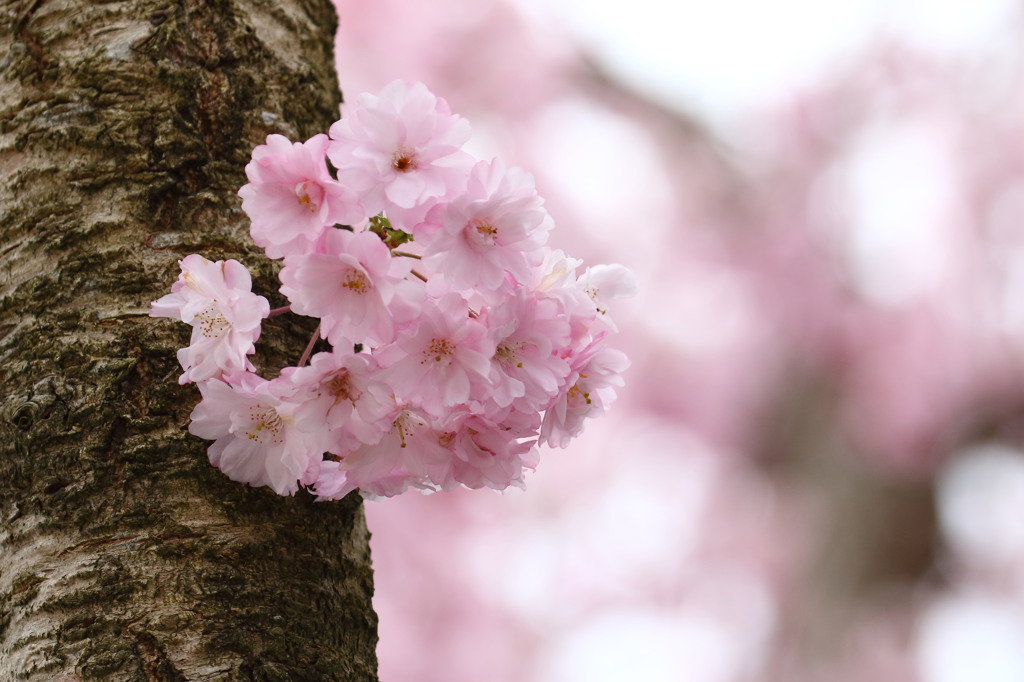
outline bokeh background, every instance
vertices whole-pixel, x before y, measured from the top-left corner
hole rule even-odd
[[[342,89],[351,98],[397,78],[422,81],[474,125],[471,151],[530,170],[556,222],[553,243],[590,264],[618,261],[638,273],[642,293],[611,310],[621,329],[617,344],[634,361],[616,405],[567,450],[546,450],[525,491],[414,495],[368,503],[380,620],[380,671],[382,682],[805,682],[1019,682],[1024,679],[1024,41],[1024,6],[1014,0],[756,0],[603,2],[599,0],[337,0],[340,18],[337,59]]]

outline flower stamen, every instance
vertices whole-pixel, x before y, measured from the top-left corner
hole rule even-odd
[[[326,385],[327,390],[334,398],[336,403],[344,400],[348,400],[354,405],[361,396],[361,392],[352,385],[351,378],[347,369],[341,369],[333,375]]]
[[[453,353],[455,349],[455,345],[445,339],[440,339],[434,338],[423,353],[425,357],[420,364],[424,364],[429,360],[439,363]]]
[[[392,154],[392,167],[397,171],[402,173],[416,170],[417,166],[417,153],[413,150],[405,147],[401,147]]]
[[[284,424],[280,415],[273,407],[260,404],[250,406],[249,411],[250,428],[246,432],[248,439],[253,440],[261,444],[267,444],[268,441],[274,444],[279,444],[283,442],[281,435]]]
[[[353,268],[348,270],[347,274],[342,286],[357,294],[364,294],[371,290],[373,286],[368,277],[358,269]]]
[[[198,321],[198,326],[203,336],[209,339],[221,337],[225,333],[231,328],[231,324],[225,318],[215,300],[209,305],[195,316]]]
[[[324,195],[324,190],[316,181],[304,181],[297,186],[295,191],[299,201],[300,205],[306,206],[311,213],[316,213],[320,208]]]
[[[520,369],[524,366],[519,358],[519,354],[525,350],[526,343],[522,341],[518,342],[511,342],[505,341],[498,345],[495,354],[495,358],[502,367],[509,369],[513,366]]]

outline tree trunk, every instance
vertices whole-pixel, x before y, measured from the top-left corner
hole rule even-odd
[[[5,0],[0,12],[0,390],[0,680],[376,680],[376,631],[367,530],[358,498],[316,505],[305,492],[288,499],[230,481],[207,463],[204,441],[187,434],[188,415],[199,396],[194,386],[178,387],[175,350],[189,341],[189,326],[147,317],[149,302],[169,291],[182,257],[196,251],[212,260],[236,258],[254,270],[254,290],[281,306],[270,265],[247,239],[248,223],[236,195],[252,148],[274,131],[299,140],[325,130],[337,116],[338,94],[331,47],[336,18],[330,0]],[[296,361],[311,331],[267,321],[256,364],[271,370]]]

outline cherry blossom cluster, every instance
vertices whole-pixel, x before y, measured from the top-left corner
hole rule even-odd
[[[245,170],[249,182],[239,190],[253,240],[272,259],[281,260],[280,290],[290,304],[273,312],[265,298],[254,293],[248,270],[235,260],[212,262],[195,253],[180,260],[181,274],[170,293],[152,304],[151,316],[177,318],[193,326],[190,344],[178,352],[182,384],[196,382],[203,398],[191,413],[190,433],[211,441],[209,460],[233,480],[291,495],[303,486],[322,499],[338,499],[356,489],[366,496],[393,496],[411,487],[423,490],[523,486],[524,468],[535,468],[540,444],[563,448],[581,432],[585,419],[604,413],[629,361],[606,342],[615,327],[608,314],[608,300],[635,291],[635,276],[616,264],[581,269],[583,263],[545,245],[552,223],[530,175],[499,160],[478,161],[461,148],[469,137],[469,125],[423,85],[393,82],[377,95],[363,94],[328,131],[298,143],[275,134],[255,149]],[[319,328],[297,364],[269,380],[258,375],[249,359],[265,318],[288,311],[319,319]],[[332,350],[308,355],[321,336]]]

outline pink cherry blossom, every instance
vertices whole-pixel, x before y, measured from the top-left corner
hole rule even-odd
[[[639,287],[635,274],[627,268],[618,264],[602,264],[590,267],[578,278],[577,285],[589,295],[593,301],[598,315],[598,319],[604,322],[613,332],[618,330],[608,313],[608,301],[621,297],[628,297],[636,295]]]
[[[531,416],[518,412],[515,418],[506,418],[499,423],[468,412],[456,412],[437,428],[439,444],[451,453],[447,462],[429,468],[428,474],[433,482],[445,491],[461,485],[474,489],[485,487],[502,490],[510,486],[525,487],[523,476],[524,467],[533,468],[537,460],[532,456],[539,419],[535,410]]]
[[[488,328],[496,343],[495,353],[491,360],[490,386],[486,396],[475,396],[481,400],[490,401],[502,408],[515,404],[517,409],[525,411],[542,409],[556,394],[569,372],[569,364],[559,351],[567,347],[570,341],[570,327],[555,299],[540,299],[521,292],[502,305],[487,309],[481,319]]]
[[[345,112],[345,116],[330,127],[331,142],[327,154],[338,172],[338,180],[360,192],[362,204],[368,215],[393,207],[411,209],[431,199],[447,197],[462,189],[472,158],[460,149],[469,137],[469,126],[465,119],[452,114],[446,101],[435,96],[421,83],[409,85],[394,80],[377,95],[363,94]]]
[[[635,277],[619,266],[597,267],[577,276],[581,262],[545,247],[551,222],[529,174],[496,161],[475,163],[460,147],[468,135],[468,125],[422,85],[393,82],[378,95],[362,95],[330,132],[296,144],[277,134],[255,149],[246,170],[250,182],[238,192],[251,219],[251,237],[272,258],[283,258],[280,290],[291,304],[279,310],[319,318],[318,331],[334,348],[308,359],[313,339],[295,367],[285,367],[272,382],[257,376],[247,359],[270,305],[252,292],[248,272],[235,261],[211,263],[196,255],[182,261],[182,273],[171,294],[153,303],[151,315],[176,317],[194,325],[192,344],[179,352],[186,381],[199,381],[202,400],[192,413],[191,433],[211,440],[209,461],[235,480],[289,494],[308,485],[320,499],[336,499],[356,490],[369,497],[397,495],[410,487],[423,490],[523,486],[524,470],[536,467],[538,442],[564,447],[582,428],[582,422],[610,405],[627,360],[603,344],[612,326],[603,309],[607,300],[635,288]],[[328,170],[325,154],[337,168],[337,181]]]
[[[603,414],[615,398],[614,387],[623,385],[621,374],[630,365],[629,360],[622,352],[605,346],[606,332],[602,334],[572,360],[573,370],[560,393],[545,412],[541,428],[540,442],[554,447],[565,448],[573,438],[581,434],[585,419]]]
[[[595,321],[598,315],[596,302],[580,285],[576,271],[583,261],[568,256],[560,250],[545,250],[543,262],[534,271],[528,288],[538,297],[557,301],[565,318],[569,321],[572,341],[570,345],[575,348],[582,347],[590,342]]]
[[[497,159],[491,162],[480,162],[473,167],[465,192],[453,198],[451,202],[437,205],[415,230],[416,240],[425,246],[425,263],[444,273],[446,281],[455,289],[497,290],[505,281],[506,273],[511,275],[518,283],[530,280],[533,268],[540,264],[543,256],[539,249],[545,242],[552,223],[534,187],[532,176],[515,167],[505,170],[503,163]]]
[[[169,294],[152,303],[150,316],[177,318],[191,325],[193,329],[189,346],[178,351],[178,359],[185,371],[178,380],[182,384],[255,369],[245,356],[255,351],[254,342],[259,338],[261,321],[269,314],[269,304],[265,298],[251,292],[251,278],[245,267],[235,260],[211,262],[195,253],[179,261],[181,273]]]
[[[366,444],[376,443],[391,426],[393,405],[390,387],[383,383],[375,359],[367,353],[355,353],[348,347],[338,347],[331,353],[316,353],[308,365],[300,368],[290,367],[283,369],[279,380],[288,382],[294,389],[290,394],[290,399],[298,403],[295,412],[295,420],[324,430],[327,437],[325,450],[340,457]]]
[[[583,264],[582,260],[568,256],[562,249],[544,249],[542,261],[533,272],[533,278],[528,284],[529,288],[542,293],[557,291],[575,282],[577,278],[576,270]]]
[[[467,401],[475,384],[487,384],[490,371],[490,358],[494,355],[495,345],[483,324],[471,317],[463,299],[456,294],[449,294],[424,309],[416,330],[401,336],[394,343],[379,350],[376,354],[382,364],[388,367],[387,379],[400,399],[414,402],[433,415],[439,416],[448,408]]]
[[[322,252],[292,255],[285,258],[284,267],[280,273],[281,292],[290,299],[293,312],[321,318],[321,334],[335,345],[348,342],[388,343],[394,339],[395,331],[389,306],[410,266],[408,259],[391,257],[390,249],[372,232],[353,233],[346,230],[330,229],[323,237]]]
[[[380,440],[373,444],[364,445],[342,457],[324,462],[313,488],[319,499],[338,499],[358,488],[364,496],[390,497],[401,493],[411,486],[420,489],[431,490],[436,487],[427,479],[427,469],[447,463],[449,452],[438,443],[440,435],[435,431],[432,418],[421,410],[407,404],[394,405],[390,418],[390,427]]]
[[[254,148],[251,161],[245,168],[249,182],[237,192],[243,198],[242,207],[251,219],[250,234],[257,245],[265,248],[268,258],[280,258],[286,255],[311,251],[326,226],[337,224],[354,224],[365,217],[353,192],[333,179],[327,169],[325,155],[330,140],[323,134],[315,135],[304,143],[292,143],[282,135],[268,135],[266,144]]]
[[[218,379],[198,383],[202,398],[191,414],[190,433],[215,442],[207,449],[210,462],[233,480],[256,487],[267,485],[280,495],[292,495],[301,484],[311,484],[315,478],[323,452],[323,434],[316,428],[301,428],[294,419],[296,404],[281,399],[274,391],[274,384],[251,374],[238,376],[238,383],[230,384]]]

